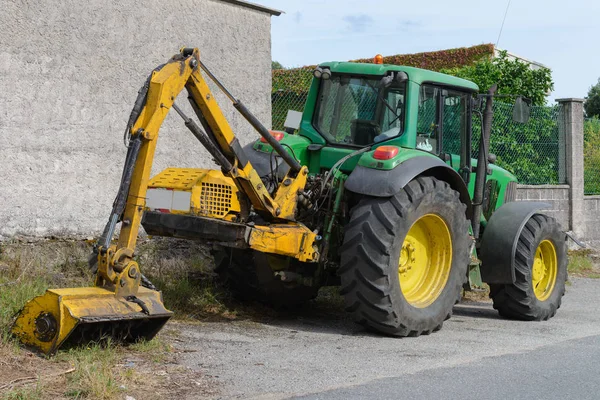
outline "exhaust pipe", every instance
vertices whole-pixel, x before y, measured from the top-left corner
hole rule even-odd
[[[482,211],[485,186],[487,176],[488,162],[491,128],[493,117],[493,97],[497,89],[497,85],[495,83],[488,91],[486,98],[486,103],[483,115],[482,130],[479,146],[479,150],[473,199],[473,213],[472,224],[473,236],[478,240],[480,233],[480,220]]]

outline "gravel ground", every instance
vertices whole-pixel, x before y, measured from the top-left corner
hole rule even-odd
[[[525,322],[505,320],[497,316],[489,302],[470,302],[457,305],[451,318],[440,332],[417,338],[390,338],[369,333],[351,322],[338,307],[326,307],[316,306],[295,315],[289,315],[265,322],[241,321],[198,324],[200,325],[169,324],[180,332],[174,345],[181,351],[180,364],[212,377],[221,389],[219,398],[279,399],[314,394],[326,391],[349,389],[354,386],[365,385],[384,378],[406,378],[406,375],[434,369],[460,367],[477,362],[485,358],[532,352],[541,348],[600,334],[600,313],[597,305],[600,299],[600,280],[575,278],[567,289],[563,304],[556,317],[547,322]]]

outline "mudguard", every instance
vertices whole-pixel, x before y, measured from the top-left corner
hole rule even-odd
[[[493,213],[485,228],[481,243],[479,255],[482,263],[480,270],[483,282],[497,284],[513,284],[515,280],[515,267],[514,262],[518,240],[522,230],[529,219],[540,210],[550,208],[550,204],[539,202],[511,202],[503,205]]]
[[[243,151],[260,177],[270,175],[271,167],[276,170],[279,178],[283,179],[289,171],[289,165],[279,157],[275,157],[275,154],[266,153],[257,151],[253,148],[254,142],[252,142],[243,147]]]
[[[379,170],[357,165],[348,178],[345,183],[345,189],[359,194],[377,197],[389,197],[394,195],[398,192],[413,179],[420,175],[432,176],[440,180],[446,181],[454,190],[458,191],[460,195],[460,199],[467,207],[466,215],[469,219],[472,214],[472,205],[467,186],[462,178],[454,169],[438,158],[426,156],[420,156],[409,159],[390,170]]]

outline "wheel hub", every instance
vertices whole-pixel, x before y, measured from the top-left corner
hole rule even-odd
[[[401,290],[406,300],[413,306],[419,308],[426,308],[438,298],[445,286],[450,273],[452,261],[452,242],[449,228],[443,219],[435,214],[427,214],[422,216],[413,223],[403,242],[398,263],[398,271]]]
[[[415,251],[415,246],[409,242],[405,242],[401,250],[401,254],[400,259],[398,273],[406,275],[411,270],[413,265],[416,260]]]
[[[553,243],[549,240],[543,240],[537,247],[532,265],[532,284],[535,296],[541,301],[544,301],[548,299],[552,293],[556,283],[558,266],[556,250]]]

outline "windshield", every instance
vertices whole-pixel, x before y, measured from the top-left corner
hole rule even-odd
[[[315,127],[329,142],[358,145],[367,145],[397,136],[403,132],[404,113],[405,83],[399,84],[385,88],[380,85],[381,77],[367,78],[348,75],[333,74],[330,79],[321,81],[318,103],[313,123]]]

